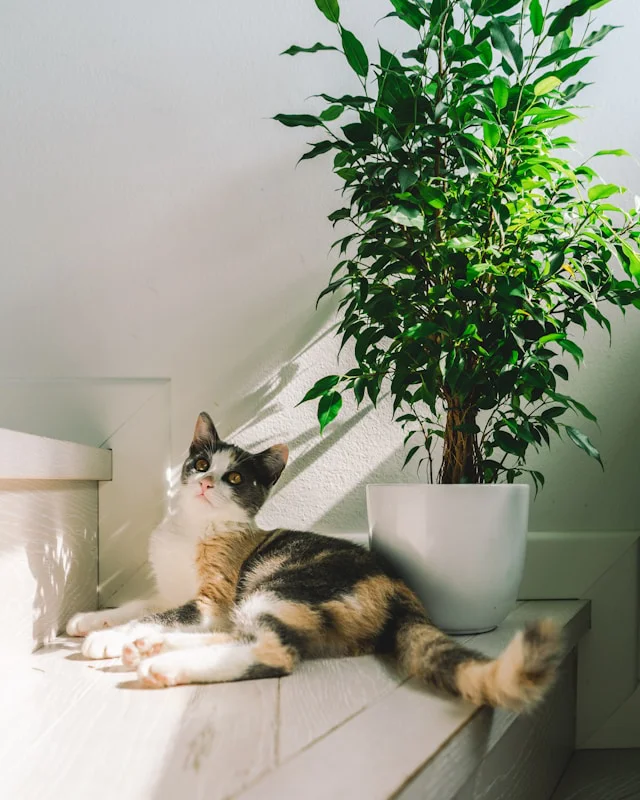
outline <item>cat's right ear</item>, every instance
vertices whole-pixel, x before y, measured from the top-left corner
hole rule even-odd
[[[287,463],[289,452],[287,445],[283,444],[277,444],[258,454],[257,458],[261,461],[266,473],[268,487],[271,488],[278,480]]]
[[[219,439],[219,437],[211,417],[204,411],[199,414],[196,424],[194,432],[192,445],[212,444],[216,444]]]

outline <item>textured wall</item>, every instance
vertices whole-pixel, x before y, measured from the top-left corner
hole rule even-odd
[[[357,88],[335,54],[291,60],[276,54],[293,42],[307,44],[332,37],[333,31],[310,0],[278,0],[252,4],[158,0],[10,0],[2,4],[0,35],[0,146],[3,288],[0,298],[0,378],[52,379],[165,378],[171,381],[173,460],[178,460],[200,408],[208,408],[226,431],[254,421],[241,435],[245,441],[283,437],[293,443],[293,463],[268,515],[294,524],[346,530],[364,527],[362,482],[398,479],[400,439],[385,413],[353,415],[320,440],[311,409],[294,407],[311,380],[334,366],[336,347],[329,337],[313,342],[331,313],[326,305],[313,315],[314,298],[328,276],[332,231],[323,218],[336,205],[335,183],[320,160],[293,168],[308,135],[283,129],[268,119],[276,112],[299,110],[302,98],[332,86],[337,91]],[[534,508],[533,525],[538,528],[639,527],[640,509],[636,495],[638,438],[636,426],[640,380],[635,369],[640,323],[617,324],[612,351],[597,335],[587,341],[588,366],[575,385],[601,416],[600,442],[609,467],[606,476],[567,446],[544,458],[551,485]],[[617,0],[599,12],[603,20],[627,25],[602,46],[591,71],[598,83],[584,97],[597,107],[575,132],[585,150],[618,145],[640,153],[638,96],[635,90],[635,46],[640,24],[635,0]],[[38,432],[79,431],[77,438],[110,434],[132,414],[115,420],[110,401],[94,402],[94,392],[78,391],[77,403],[49,404],[47,390],[33,398],[33,383],[12,382],[11,408],[0,405],[0,424],[7,424],[21,398],[44,416]],[[344,0],[344,23],[355,30],[366,29],[389,8],[383,0]],[[640,187],[640,172],[633,162],[604,164],[607,178]],[[371,47],[387,26],[385,21],[366,40]]]

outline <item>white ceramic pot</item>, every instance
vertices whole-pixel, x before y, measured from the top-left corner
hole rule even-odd
[[[502,485],[373,484],[367,486],[367,505],[371,548],[385,557],[423,602],[432,621],[444,631],[457,634],[486,632],[498,626],[514,608],[524,568],[529,509],[529,485]]]

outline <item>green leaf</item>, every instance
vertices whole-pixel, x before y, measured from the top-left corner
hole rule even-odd
[[[613,195],[619,194],[625,191],[622,187],[612,184],[598,184],[588,189],[588,197],[590,201],[594,201],[607,198]]]
[[[558,64],[563,61],[567,60],[574,55],[583,51],[585,47],[567,47],[553,52],[540,60],[538,64],[539,69],[554,63]]]
[[[521,0],[472,0],[471,6],[474,11],[483,16],[493,16],[497,14],[501,14],[509,10],[514,6],[520,3]]]
[[[417,5],[409,0],[390,0],[395,9],[395,15],[416,30],[420,30],[426,19]]]
[[[526,450],[526,443],[520,441],[510,434],[503,430],[497,430],[494,434],[494,439],[497,446],[506,453],[518,456],[523,455]]]
[[[326,109],[320,114],[320,118],[324,121],[332,121],[338,118],[344,111],[344,107],[340,105],[333,105]]]
[[[571,441],[575,444],[590,456],[598,461],[604,470],[604,467],[599,452],[587,436],[577,429],[568,425],[564,425],[565,429]]]
[[[440,209],[444,208],[446,204],[446,195],[440,190],[432,186],[422,185],[419,189],[421,197],[433,208]]]
[[[447,242],[449,249],[456,251],[461,250],[466,250],[478,244],[480,240],[476,236],[466,235],[467,236],[453,237]]]
[[[592,157],[604,156],[608,155],[620,157],[630,156],[629,152],[623,149],[614,149],[610,150],[601,150],[596,152]]]
[[[480,262],[480,263],[467,264],[467,280],[471,281],[490,270],[494,271],[493,270],[494,265],[489,262]]]
[[[564,380],[569,380],[569,374],[567,369],[563,364],[559,364],[553,367],[553,372]]]
[[[311,149],[300,157],[299,162],[312,159],[329,151],[335,146],[333,141],[329,140],[325,140],[315,144]]]
[[[597,418],[586,406],[579,402],[573,399],[570,399],[571,404],[578,410],[581,415],[593,422],[597,422]]]
[[[576,17],[582,16],[590,11],[605,5],[611,0],[575,0],[576,1],[564,8],[557,14],[548,31],[547,36],[555,36],[565,31]]]
[[[340,381],[340,377],[336,375],[329,375],[317,381],[311,389],[305,395],[298,405],[317,398],[331,391]]]
[[[512,31],[505,22],[498,19],[494,19],[489,23],[490,27],[491,37],[493,45],[505,55],[511,58],[518,71],[522,70],[524,59],[523,52],[521,47],[516,40]]]
[[[559,342],[560,347],[564,350],[570,353],[574,358],[578,366],[584,358],[584,354],[581,348],[574,342],[568,339],[560,339]]]
[[[478,337],[478,330],[477,325],[473,323],[469,323],[466,327],[462,335],[463,338],[473,337],[476,338]]]
[[[531,432],[530,427],[527,423],[523,425],[517,423],[513,420],[509,419],[504,419],[505,422],[517,438],[522,440],[532,445],[536,440]]]
[[[341,34],[343,49],[348,62],[356,74],[362,77],[366,77],[368,73],[369,64],[366,52],[362,44],[353,33],[343,28]]]
[[[329,21],[336,23],[339,21],[340,15],[340,9],[338,0],[315,0],[316,5]]]
[[[333,392],[322,396],[318,405],[317,417],[320,424],[321,434],[327,426],[336,418],[342,406],[342,396],[337,392]]]
[[[382,376],[377,376],[372,379],[368,379],[366,389],[367,393],[374,407],[376,407],[377,401],[379,395],[381,384]]]
[[[565,112],[560,114],[555,113],[548,115],[548,118],[542,117],[542,121],[530,126],[528,129],[533,131],[549,129],[563,125],[575,120],[579,118],[575,115],[569,112]]]
[[[403,72],[403,68],[397,57],[392,53],[384,48],[380,44],[379,48],[380,52],[380,66],[384,71],[399,72]]]
[[[368,123],[357,122],[359,123],[351,123],[342,127],[342,130],[349,141],[356,143],[366,142],[367,143],[372,141],[375,133],[373,126]]]
[[[573,34],[573,27],[571,23],[566,30],[556,35],[553,39],[551,48],[551,52],[554,53],[565,50],[570,47]]]
[[[363,400],[366,387],[366,380],[360,376],[355,382],[353,387],[354,395],[356,399],[357,405],[359,406]]]
[[[273,119],[288,127],[317,127],[322,125],[322,123],[317,117],[306,114],[278,114],[273,117]]]
[[[545,420],[554,419],[565,414],[568,410],[566,406],[554,406],[544,410],[541,415],[542,419]]]
[[[531,0],[529,11],[531,25],[534,35],[538,36],[542,32],[544,21],[544,17],[541,5],[540,0]]]
[[[475,49],[477,50],[479,57],[485,67],[490,67],[492,63],[493,57],[493,53],[491,45],[488,41],[482,41],[474,44]]]
[[[572,61],[556,70],[552,73],[562,81],[564,81],[578,74],[593,58],[591,55],[583,58]]]
[[[402,468],[403,470],[412,458],[413,458],[420,448],[419,444],[418,446],[413,446],[408,452],[403,463]]]
[[[527,470],[533,479],[536,491],[536,497],[540,490],[544,487],[545,480],[544,475],[540,472],[536,470]]]
[[[344,95],[340,97],[336,97],[329,95],[326,93],[320,93],[322,94],[313,95],[313,97],[319,97],[332,104],[337,103],[346,107],[354,109],[361,109],[365,106],[375,101],[371,97],[364,96]]]
[[[496,75],[493,79],[493,94],[497,109],[502,109],[506,107],[508,101],[509,91],[509,83],[504,77]]]
[[[618,26],[605,25],[597,31],[592,32],[584,41],[584,46],[589,47],[605,38],[610,32],[621,27],[622,26]]]
[[[411,339],[423,339],[428,337],[440,329],[439,325],[430,321],[426,321],[414,325],[407,329],[405,336]]]
[[[544,336],[539,339],[538,342],[540,345],[544,345],[548,343],[562,340],[566,338],[566,333],[553,333]]]
[[[497,124],[490,122],[482,122],[483,132],[483,137],[484,141],[489,148],[494,149],[500,141],[501,130]]]
[[[333,222],[341,220],[348,219],[351,217],[351,212],[349,208],[342,208],[335,211],[328,215],[327,219]]]
[[[591,83],[586,83],[578,81],[576,84],[572,84],[567,87],[563,91],[564,100],[568,102],[570,100],[574,98],[580,92],[585,88],[593,84]]]
[[[279,55],[288,55],[293,56],[302,53],[313,53],[321,51],[338,51],[338,48],[332,46],[328,46],[318,42],[309,47],[302,47],[297,45],[293,45]]]
[[[595,306],[596,302],[591,294],[586,290],[582,284],[577,281],[570,281],[559,277],[555,279],[555,283],[568,291],[581,295],[589,303]]]
[[[534,87],[534,96],[539,97],[545,95],[557,88],[562,82],[557,76],[551,75],[540,80]]]
[[[405,167],[401,167],[398,173],[398,177],[401,188],[403,192],[418,182],[418,176],[413,172]]]
[[[395,205],[385,213],[381,215],[395,223],[407,227],[412,227],[420,230],[424,230],[425,219],[421,212],[417,209],[405,206]]]
[[[628,271],[631,276],[640,281],[640,255],[635,251],[625,242],[621,242],[621,246],[624,254],[627,258],[629,262],[629,266]]]

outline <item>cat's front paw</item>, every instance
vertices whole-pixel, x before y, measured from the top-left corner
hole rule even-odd
[[[143,660],[138,667],[137,674],[142,685],[148,688],[165,688],[192,682],[191,681],[185,668],[185,654],[179,651],[166,653]]]
[[[111,624],[108,613],[103,611],[96,612],[87,612],[74,614],[67,623],[66,628],[67,635],[75,637],[83,637],[94,631],[106,628],[111,627]]]
[[[115,629],[94,631],[87,636],[83,642],[81,650],[83,655],[89,659],[103,659],[119,657],[123,650],[123,646],[132,638],[123,631]]]
[[[127,642],[122,649],[122,659],[124,664],[131,667],[135,667],[139,665],[142,660],[155,656],[162,652],[164,648],[164,637],[161,635],[150,635],[139,638],[132,642]]]

